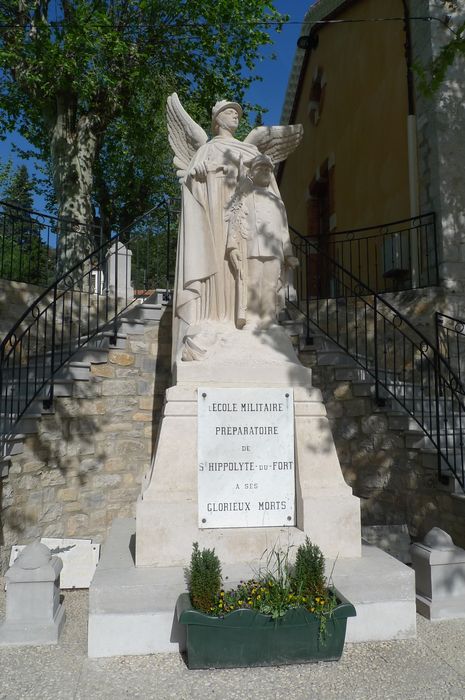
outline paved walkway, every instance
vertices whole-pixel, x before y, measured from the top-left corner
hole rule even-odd
[[[65,592],[67,620],[59,645],[46,647],[0,648],[0,698],[10,700],[30,699],[39,700],[118,700],[127,698],[191,700],[282,700],[378,700],[443,700],[447,698],[465,699],[465,619],[431,624],[419,616],[417,640],[350,645],[346,647],[340,662],[271,668],[239,669],[220,671],[189,671],[178,654],[163,654],[139,657],[120,657],[108,659],[88,659],[86,654],[87,634],[87,591]],[[0,591],[0,620],[4,615],[4,593]]]

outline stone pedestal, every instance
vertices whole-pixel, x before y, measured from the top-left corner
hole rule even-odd
[[[105,657],[183,651],[185,643],[185,626],[179,625],[175,609],[177,598],[185,589],[184,566],[135,566],[133,555],[135,524],[134,519],[114,520],[89,592],[88,653],[90,657]],[[358,615],[348,620],[346,641],[352,642],[415,638],[416,627],[414,571],[375,547],[362,545],[362,556],[328,561],[326,568],[338,590],[354,604]],[[222,566],[223,576],[227,577],[228,587],[234,587],[240,580],[251,578],[259,563],[239,560]]]
[[[412,544],[412,565],[415,571],[416,579],[416,605],[418,613],[431,620],[436,620],[456,618],[465,618],[465,550],[455,546],[450,536],[440,528],[434,528],[425,536],[423,543]]]
[[[214,547],[222,562],[230,563],[260,559],[264,550],[280,542],[285,548],[290,542],[298,546],[307,536],[320,546],[326,557],[360,557],[361,550],[359,502],[343,478],[320,391],[311,387],[311,371],[300,364],[290,341],[280,326],[266,331],[226,330],[219,336],[215,351],[201,362],[178,362],[175,371],[178,384],[167,391],[164,414],[153,464],[144,481],[142,494],[137,505],[136,566],[185,566],[190,558],[193,542],[198,541],[201,547]],[[294,394],[296,485],[296,527],[199,529],[197,523],[197,390],[198,386],[235,387],[292,387]]]
[[[0,646],[11,645],[41,645],[56,644],[65,620],[64,608],[60,601],[59,575],[63,565],[59,557],[52,557],[49,548],[36,541],[23,550],[5,576],[7,584],[6,607],[6,620],[0,627]]]
[[[126,247],[123,243],[117,242],[111,246],[106,255],[105,276],[105,288],[113,294],[115,294],[122,299],[132,299],[134,296],[134,290],[131,282],[132,266],[132,251]]]

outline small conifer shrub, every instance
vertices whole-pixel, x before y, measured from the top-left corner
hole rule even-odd
[[[318,545],[313,545],[307,536],[305,543],[298,548],[294,568],[289,561],[289,549],[282,551],[276,547],[263,553],[266,558],[265,565],[258,571],[254,579],[243,581],[234,589],[226,590],[221,587],[221,567],[219,559],[214,550],[204,549],[200,552],[198,544],[194,542],[190,566],[185,570],[192,607],[211,616],[222,618],[227,614],[240,609],[250,609],[269,616],[275,620],[284,617],[288,610],[303,607],[318,618],[320,639],[324,637],[328,620],[338,602],[335,594],[329,586],[324,572],[325,564],[324,557]]]
[[[187,576],[189,592],[192,604],[195,608],[208,614],[220,594],[221,586],[221,580],[222,574],[220,561],[214,550],[206,549],[200,550],[197,541],[193,545],[190,566],[187,570]]]
[[[327,586],[327,581],[325,575],[325,560],[322,551],[316,544],[312,544],[308,537],[306,537],[305,543],[299,546],[297,550],[293,576],[296,588],[303,593],[313,596],[325,594]]]

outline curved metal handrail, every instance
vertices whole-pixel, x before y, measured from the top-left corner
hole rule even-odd
[[[431,212],[416,217],[389,222],[374,226],[330,231],[320,235],[312,233],[309,237],[344,267],[352,271],[355,275],[378,293],[434,286],[438,285],[438,264],[435,214]]]
[[[102,243],[102,228],[98,224],[86,223],[64,217],[58,217],[22,207],[8,201],[0,200],[0,276],[4,279],[47,286],[60,274],[59,269],[65,259],[59,260],[66,249],[66,244],[59,243],[66,239],[68,233],[85,236],[91,244],[91,249]]]
[[[438,474],[443,478],[443,463],[452,472],[461,486],[465,488],[463,431],[465,427],[465,403],[460,380],[451,365],[434,344],[385,298],[360,280],[310,240],[291,227],[295,254],[300,262],[297,274],[297,302],[290,301],[316,326],[349,355],[375,379],[376,398],[382,401],[381,387],[385,396],[391,396],[408,412],[438,451]],[[334,290],[329,296],[327,290],[330,285]]]
[[[107,331],[116,339],[118,319],[135,301],[130,282],[132,258],[152,263],[153,249],[164,235],[166,266],[158,278],[169,284],[170,272],[174,259],[169,248],[170,242],[171,210],[169,198],[164,198],[144,215],[102,244],[60,276],[41,293],[22,315],[0,344],[0,456],[6,455],[6,446],[15,426],[38,396],[50,402],[53,398],[54,376],[75,353],[98,334]],[[135,275],[144,270],[142,277],[147,288],[156,288],[156,278],[144,268],[136,267]],[[107,258],[106,280],[103,286],[99,280],[103,276],[102,263]],[[141,232],[138,228],[143,222],[150,223],[149,231]]]
[[[435,217],[434,212],[428,212],[414,217],[403,219],[387,222],[379,225],[362,227],[338,231],[331,231],[328,235],[337,237],[338,236],[365,233],[382,230],[385,232],[394,227],[397,227],[404,224],[406,225],[400,230],[404,230],[415,226],[425,220],[434,221]]]
[[[436,345],[442,354],[447,360],[460,380],[459,392],[465,396],[465,320],[440,312],[435,312],[436,341]]]

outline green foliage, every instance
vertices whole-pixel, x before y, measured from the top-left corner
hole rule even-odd
[[[221,567],[219,559],[214,550],[204,549],[200,551],[198,543],[194,543],[191,558],[190,566],[187,572],[188,584],[192,605],[197,609],[203,612],[209,612],[214,602],[220,594],[221,584]]]
[[[296,555],[293,577],[297,589],[308,595],[314,596],[323,595],[327,585],[325,574],[325,562],[323,554],[318,546],[311,543],[308,537],[306,537],[305,543],[299,546]]]
[[[312,544],[307,537],[305,543],[298,548],[295,567],[290,564],[289,549],[282,551],[275,547],[269,552],[265,552],[266,559],[264,564],[253,579],[241,582],[236,588],[228,590],[222,588],[207,602],[207,596],[202,597],[202,607],[194,601],[191,583],[190,587],[191,601],[194,607],[213,616],[221,616],[239,609],[252,609],[277,620],[285,615],[288,610],[300,607],[304,607],[318,618],[320,623],[320,635],[324,635],[328,619],[337,604],[337,599],[333,592],[327,588],[327,583],[324,573],[324,557],[318,546]],[[199,558],[198,546],[194,543],[194,551],[190,570],[192,573],[194,558]]]
[[[168,93],[176,90],[194,117],[205,126],[209,126],[211,105],[222,96],[241,100],[253,79],[244,73],[244,68],[251,70],[260,57],[261,46],[271,43],[270,28],[279,30],[282,19],[270,0],[119,0],[110,3],[99,0],[40,0],[6,0],[0,4],[0,69],[3,78],[0,88],[0,135],[15,127],[38,151],[44,162],[49,162],[55,185],[55,193],[60,211],[78,169],[83,163],[92,170],[93,180],[92,196],[107,230],[114,225],[123,226],[149,208],[161,193],[172,190],[176,185],[171,167],[171,155],[166,137],[165,103]],[[90,133],[95,137],[95,154],[84,157],[78,151]]]
[[[455,61],[458,57],[465,57],[465,21],[456,22],[456,18],[461,16],[460,4],[455,0],[441,0],[445,11],[450,14],[445,15],[446,19],[442,21],[445,29],[449,32],[450,40],[444,44],[428,66],[423,65],[419,62],[415,63],[414,68],[418,78],[420,89],[423,93],[431,97],[435,94],[445,78],[449,68]]]
[[[324,634],[328,617],[337,604],[337,600],[334,594],[328,587],[328,582],[325,575],[325,560],[322,552],[318,545],[312,544],[307,536],[304,544],[299,546],[297,551],[293,574],[293,579],[295,590],[306,599],[308,608],[320,618],[320,635]]]
[[[10,181],[12,169],[12,161],[8,160],[5,164],[0,162],[0,190],[2,193],[3,198],[3,193],[8,186]]]
[[[122,233],[122,239],[132,252],[132,277],[134,288],[138,290],[152,290],[158,288],[173,288],[176,252],[176,239],[178,210],[175,202],[162,206],[157,207],[129,229],[130,236],[126,241],[126,235]],[[168,223],[170,231],[168,239]]]
[[[10,169],[0,196],[10,206],[4,205],[0,215],[0,278],[40,284],[46,284],[49,280],[50,262],[47,247],[41,237],[41,225],[28,210],[32,208],[33,202],[32,194],[35,188],[35,182],[30,178],[26,167],[22,164],[12,174]]]
[[[220,616],[237,609],[253,609],[265,615],[269,615],[274,619],[282,618],[289,609],[305,605],[306,601],[302,596],[294,594],[288,577],[283,579],[272,576],[265,576],[242,582],[234,589],[226,591],[222,589],[218,597],[210,608],[210,614]]]
[[[35,187],[34,183],[29,176],[26,165],[20,165],[9,179],[2,193],[2,199],[10,204],[27,209],[33,209],[33,194]]]

